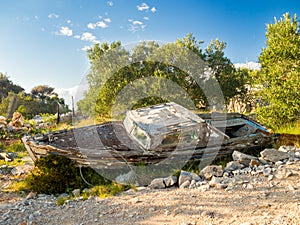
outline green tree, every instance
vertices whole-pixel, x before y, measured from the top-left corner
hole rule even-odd
[[[47,97],[52,97],[53,95],[57,96],[58,95],[54,92],[54,88],[52,87],[47,86],[49,85],[39,85],[37,86],[32,88],[31,90],[31,94],[36,97],[41,99],[45,99]]]
[[[224,51],[226,47],[226,43],[218,39],[211,41],[205,51],[205,59],[210,69],[212,74],[217,81],[221,88],[227,104],[232,97],[237,96],[243,96],[246,91],[244,87],[247,81],[247,73],[243,70],[236,70],[232,63],[230,59],[226,57]]]
[[[208,102],[204,93],[212,90],[204,86],[213,80],[219,81],[224,89],[225,97],[229,98],[241,92],[243,81],[237,77],[242,74],[237,72],[228,58],[224,56],[225,43],[218,41],[212,42],[208,49],[204,53],[201,47],[202,41],[197,41],[191,33],[175,42],[161,45],[155,42],[142,42],[136,46],[133,50],[128,51],[122,47],[120,42],[116,42],[111,44],[103,43],[102,45],[96,44],[88,52],[91,65],[91,71],[87,78],[89,86],[89,90],[85,93],[85,98],[78,102],[78,107],[82,112],[95,117],[110,117],[110,112],[116,101],[122,102],[119,108],[120,112],[127,107],[130,102],[135,102],[133,107],[138,107],[155,104],[167,101],[173,101],[183,105],[188,108],[207,106]],[[210,66],[212,72],[207,74]],[[130,92],[122,93],[126,90],[130,90]],[[170,81],[173,85],[170,89]],[[139,97],[139,101],[134,101]]]
[[[261,72],[258,77],[258,81],[261,85],[261,89],[258,94],[261,98],[261,103],[257,109],[258,119],[262,122],[276,129],[283,125],[296,121],[300,115],[300,44],[299,25],[296,14],[292,17],[287,13],[277,21],[276,17],[274,24],[267,24],[266,42],[266,46],[263,50],[259,58],[262,68]]]

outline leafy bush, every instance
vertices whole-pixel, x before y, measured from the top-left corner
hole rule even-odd
[[[48,156],[50,157],[43,158],[35,162],[35,167],[29,176],[27,176],[25,180],[32,191],[39,193],[51,194],[56,193],[63,193],[82,185],[82,182],[77,182],[80,181],[77,177],[76,169],[73,162],[69,159],[53,155]]]
[[[80,168],[75,166],[75,162],[65,157],[60,156],[56,155],[49,155],[48,157],[42,158],[36,161],[34,170],[25,178],[28,188],[33,191],[39,193],[51,194],[64,193],[69,193],[75,189],[81,189],[81,190],[92,187],[82,179],[81,174],[87,182],[93,185],[96,185],[92,193],[100,196],[104,196],[113,195],[120,192],[120,191],[124,190],[125,186],[113,183],[111,181],[104,178],[92,169],[90,168],[82,168],[80,173]]]

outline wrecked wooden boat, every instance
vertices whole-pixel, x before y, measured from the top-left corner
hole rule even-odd
[[[276,136],[268,129],[247,117],[243,115],[234,113],[222,113],[196,114],[175,103],[166,103],[164,104],[128,111],[124,121],[115,121],[67,130],[57,131],[49,134],[23,137],[22,140],[31,157],[34,161],[41,157],[53,154],[64,156],[76,161],[78,164],[95,168],[105,167],[106,168],[125,165],[142,165],[156,164],[167,160],[172,163],[182,161],[186,162],[191,160],[208,161],[224,156],[230,156],[235,149],[242,152],[254,150],[261,150],[273,143]]]

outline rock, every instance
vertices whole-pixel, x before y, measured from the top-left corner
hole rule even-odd
[[[192,180],[190,176],[189,177],[189,172],[185,171],[181,171],[179,178],[178,185],[181,186],[184,182],[188,180],[188,181]]]
[[[232,175],[237,176],[241,174],[241,170],[235,170],[231,172],[234,174]]]
[[[80,195],[80,189],[74,189],[72,192],[72,193],[74,196],[75,197],[79,197]]]
[[[222,183],[222,178],[213,176],[210,181],[209,184],[211,187],[215,187],[220,184]]]
[[[8,124],[11,126],[19,128],[19,127],[23,127],[24,123],[24,120],[22,115],[20,115],[22,114],[18,112],[14,112],[13,115],[13,117],[10,123]]]
[[[189,189],[190,188],[195,188],[196,186],[196,181],[194,180],[193,179],[190,183]]]
[[[192,172],[182,171],[181,171],[178,182],[178,185],[181,186],[184,182],[188,180],[189,181],[191,182],[193,180],[197,181],[196,182],[201,180],[201,178],[196,174]]]
[[[268,162],[261,157],[259,157],[258,161],[259,159],[260,163],[264,165],[268,165]]]
[[[227,163],[225,169],[223,170],[227,171],[231,171],[241,169],[244,167],[245,167],[245,166],[237,161],[232,161]]]
[[[180,188],[188,188],[190,186],[191,182],[188,180],[186,180],[186,181],[182,183],[179,187]]]
[[[246,166],[248,166],[251,160],[253,159],[257,159],[256,157],[242,153],[238,151],[234,151],[232,155],[233,160],[236,161],[237,161]]]
[[[170,176],[166,178],[164,178],[164,182],[166,187],[170,187],[175,185],[177,183],[178,179],[176,176]]]
[[[263,169],[263,175],[267,177],[269,177],[271,175],[272,169],[270,168],[267,168]]]
[[[251,159],[250,163],[249,164],[250,167],[255,167],[256,165],[256,167],[261,165],[261,162],[257,159]]]
[[[278,150],[279,151],[284,152],[295,151],[296,149],[296,147],[294,146],[280,146]]]
[[[246,167],[242,169],[241,172],[243,174],[250,174],[252,170],[250,167]]]
[[[223,171],[222,166],[210,165],[212,166],[207,166],[201,170],[200,175],[204,177],[204,178],[208,180],[212,178],[213,176],[217,177],[221,177],[223,175]]]
[[[35,197],[36,197],[37,194],[34,192],[30,192],[26,197],[26,199],[31,199]]]
[[[278,161],[274,163],[276,164],[274,165],[278,166],[283,165],[283,162],[282,161]]]
[[[192,180],[195,180],[196,182],[201,181],[201,179],[199,175],[193,172],[189,172],[189,174]]]
[[[260,153],[263,159],[270,162],[276,163],[278,161],[282,160],[287,159],[289,158],[289,154],[286,152],[279,151],[276,149],[266,149]]]
[[[164,178],[157,178],[153,180],[152,181],[148,187],[151,189],[165,189],[166,187],[165,183],[164,182]]]
[[[198,187],[198,189],[199,189],[203,192],[204,192],[210,189],[210,185],[209,184],[205,184]]]
[[[0,153],[0,159],[4,159],[6,163],[7,162],[11,162],[12,160],[7,153]]]
[[[236,181],[236,179],[234,178],[223,178],[223,182],[224,184],[228,184],[233,185]]]
[[[18,157],[18,152],[7,152],[8,157],[12,160],[13,160]]]
[[[34,219],[34,215],[32,214],[30,214],[28,219],[31,221]]]
[[[6,126],[7,124],[6,120],[7,122],[7,120],[4,116],[0,116],[0,125],[2,125]]]
[[[268,177],[268,181],[269,181],[273,180],[274,176],[275,175],[269,175]]]
[[[228,184],[221,183],[219,184],[218,184],[214,187],[217,189],[226,189],[228,186]]]

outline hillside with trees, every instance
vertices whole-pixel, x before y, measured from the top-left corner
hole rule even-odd
[[[0,72],[0,103],[2,99],[3,98],[7,97],[9,92],[11,92],[17,94],[20,92],[24,91],[24,89],[18,85],[14,84],[9,78],[8,76]]]
[[[31,93],[25,93],[24,89],[18,85],[14,85],[12,81],[10,81],[6,75],[0,74],[0,82],[3,83],[3,88],[1,88],[0,111],[0,115],[5,117],[10,118],[15,111],[21,113],[25,118],[30,119],[37,115],[44,114],[48,114],[65,113],[70,111],[63,98],[59,98],[59,96],[54,92],[54,88],[46,85],[39,85],[31,89]]]

